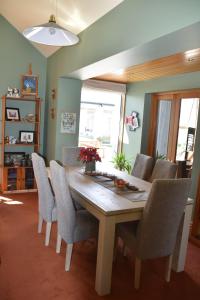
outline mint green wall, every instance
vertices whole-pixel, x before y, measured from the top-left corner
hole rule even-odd
[[[126,0],[85,30],[80,35],[80,44],[69,47],[63,47],[48,59],[48,65],[47,94],[48,104],[51,101],[50,92],[52,88],[57,88],[58,93],[58,79],[62,76],[70,77],[69,73],[113,55],[122,51],[142,45],[148,42],[194,23],[200,21],[200,0],[152,0],[148,1],[134,0]],[[55,157],[55,144],[56,126],[57,119],[52,120],[48,115],[47,134],[47,155],[49,159]],[[57,92],[57,103],[62,100]],[[142,103],[140,108],[142,111]]]
[[[133,110],[137,110],[140,114],[140,118],[142,127],[135,132],[129,132],[129,145],[124,144],[124,150],[127,157],[135,157],[138,152],[146,153],[147,147],[148,132],[149,128],[150,112],[150,93],[166,91],[178,90],[196,88],[200,88],[200,72],[195,72],[176,76],[159,78],[159,79],[140,82],[141,83],[129,84],[128,87],[127,100],[126,113],[129,114]],[[192,185],[191,194],[193,198],[195,196],[198,176],[200,172],[200,114],[199,112],[198,123],[198,127],[196,137],[195,152],[193,168],[192,179]]]
[[[56,132],[55,155],[55,159],[56,159],[61,161],[62,155],[61,157],[62,151],[62,146],[78,146],[79,118],[80,120],[80,107],[81,91],[82,83],[80,80],[64,78],[60,78],[58,84],[58,91],[59,97],[57,105],[57,117]],[[61,113],[64,112],[76,113],[76,134],[61,133]]]
[[[142,129],[143,112],[144,106],[144,102],[141,96],[141,92],[136,89],[134,84],[128,84],[127,87],[126,99],[126,103],[125,116],[129,116],[132,112],[133,111],[135,111],[139,113],[138,118],[140,127],[134,131],[129,131],[129,129],[127,125],[124,126],[123,150],[125,153],[127,157],[132,163],[135,159],[137,153],[140,152],[141,143]]]
[[[47,128],[46,137],[45,135],[46,152],[47,160],[55,159],[55,154],[56,134],[57,111],[58,95],[58,80],[56,70],[54,71],[49,69],[47,63],[47,81],[46,100],[47,98],[46,113],[47,117],[45,127]],[[51,117],[50,109],[53,107],[55,110],[55,119]],[[53,101],[51,95],[52,93],[52,89],[55,89],[56,93],[56,97]]]
[[[67,76],[69,73],[82,67],[128,49],[135,47],[182,28],[194,23],[200,21],[200,1],[198,0],[148,0],[126,0],[119,5],[89,27],[80,34],[80,43],[74,46],[62,48],[49,58],[48,63],[50,72],[56,72],[58,76]]]
[[[39,95],[43,101],[42,105],[41,124],[41,149],[43,152],[43,138],[44,122],[44,118],[46,83],[46,73],[47,59],[41,54],[2,16],[0,14],[0,39],[1,43],[0,48],[0,69],[1,73],[0,78],[0,95],[6,94],[8,86],[13,87],[20,88],[20,83],[21,75],[27,73],[28,69],[29,63],[32,63],[33,74],[39,75]],[[19,106],[21,111],[21,117],[33,111],[31,104],[25,106],[21,103]],[[12,106],[17,107],[18,105],[12,101]],[[17,130],[12,134],[18,135]],[[22,125],[21,125],[21,130],[26,128]],[[26,127],[27,130],[31,130],[30,125],[29,128]]]

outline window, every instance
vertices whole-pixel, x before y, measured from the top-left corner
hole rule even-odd
[[[119,139],[121,130],[120,125],[121,127],[121,109],[122,97],[121,93],[117,92],[106,91],[98,89],[92,89],[83,87],[81,97],[80,121],[79,132],[79,145],[84,147],[91,146],[99,148],[99,153],[103,161],[111,161],[114,154],[118,152],[120,142]]]

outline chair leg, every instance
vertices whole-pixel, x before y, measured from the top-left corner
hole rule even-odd
[[[46,231],[45,242],[45,246],[48,246],[49,244],[51,229],[52,222],[51,224],[51,222],[47,222],[46,227]]]
[[[38,233],[41,233],[42,232],[42,228],[43,220],[42,216],[39,214],[38,227]]]
[[[56,252],[56,253],[60,253],[62,239],[60,234],[58,234],[57,237]]]
[[[165,280],[168,282],[170,281],[171,273],[172,264],[173,256],[171,255],[169,256],[168,257],[166,268]]]
[[[139,289],[140,284],[141,268],[141,258],[140,260],[137,256],[135,259],[135,272],[134,285],[135,289]]]
[[[69,271],[70,267],[72,253],[73,247],[73,243],[71,244],[67,244],[66,254],[65,269],[67,271]]]

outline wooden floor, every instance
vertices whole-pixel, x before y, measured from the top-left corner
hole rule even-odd
[[[49,248],[44,246],[44,232],[40,235],[37,234],[37,195],[33,193],[28,194],[4,195],[1,197],[0,210],[0,254],[1,258],[0,273],[0,300],[78,300],[82,299],[89,300],[97,299],[154,300],[167,300],[171,299],[194,300],[200,299],[200,249],[193,244],[189,244],[185,272],[177,274],[173,272],[171,281],[168,285],[164,280],[165,261],[163,259],[143,262],[141,285],[140,291],[135,291],[133,287],[133,261],[130,256],[125,259],[119,250],[117,254],[117,259],[113,267],[112,292],[110,296],[103,297],[99,297],[94,290],[95,278],[96,256],[96,244],[93,240],[80,243],[76,245],[72,256],[71,271],[67,273],[64,269],[66,244],[62,244],[62,249],[59,255],[55,253],[56,237],[56,224],[54,225],[51,240]]]

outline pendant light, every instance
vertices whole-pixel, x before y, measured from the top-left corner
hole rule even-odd
[[[62,27],[57,24],[56,23],[56,19],[54,15],[51,15],[48,23],[27,28],[23,31],[23,35],[29,40],[33,42],[53,46],[68,46],[76,44],[79,42],[79,38],[73,33]],[[56,3],[57,5],[57,0]]]

